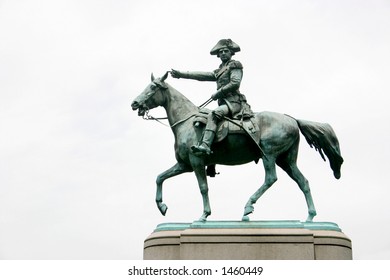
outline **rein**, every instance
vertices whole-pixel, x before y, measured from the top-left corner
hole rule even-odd
[[[162,117],[156,118],[150,115],[149,114],[149,109],[147,109],[145,113],[146,114],[141,117],[145,120],[154,120],[158,122],[163,125],[168,127],[167,125],[160,121],[161,120],[167,119],[167,117]]]
[[[148,109],[145,113],[145,115],[143,117],[144,120],[154,120],[161,124],[165,126],[170,127],[172,128],[181,123],[186,121],[192,117],[196,115],[194,114],[192,114],[187,117],[183,119],[178,121],[172,125],[169,126],[160,121],[161,120],[167,119],[167,117],[162,117],[156,118],[148,114],[149,110]]]
[[[170,127],[172,128],[181,123],[186,121],[192,117],[196,115],[194,114],[192,114],[187,117],[183,119],[178,121],[172,125],[169,126],[160,121],[161,120],[169,119],[166,117],[157,117],[157,118],[150,115],[149,114],[149,109],[147,109],[144,116],[141,117],[145,120],[152,120],[156,121],[161,124],[165,126]],[[199,109],[203,108],[212,102],[213,100],[214,99],[210,98],[208,100],[203,103],[199,106],[198,107]]]

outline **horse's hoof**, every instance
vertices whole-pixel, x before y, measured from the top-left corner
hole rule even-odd
[[[254,209],[254,207],[252,206],[246,206],[244,212],[244,216],[248,216],[246,215],[253,213]]]
[[[168,208],[165,203],[162,203],[158,205],[158,208],[162,215],[165,216],[166,212],[167,212]]]
[[[246,222],[251,220],[250,219],[247,215],[246,216],[245,214],[242,218],[242,221]]]
[[[204,213],[199,219],[198,221],[201,222],[206,222],[207,221],[207,217],[211,214],[209,213]]]
[[[201,222],[206,222],[207,220],[207,218],[202,216],[198,221]]]
[[[307,216],[306,222],[313,222],[313,218],[316,216],[316,212],[312,212],[314,213],[309,213],[308,218]]]

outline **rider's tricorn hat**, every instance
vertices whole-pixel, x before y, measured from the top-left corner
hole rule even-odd
[[[217,55],[220,49],[225,48],[229,48],[233,53],[238,52],[240,51],[240,47],[230,39],[221,39],[212,49],[210,52],[211,55]]]

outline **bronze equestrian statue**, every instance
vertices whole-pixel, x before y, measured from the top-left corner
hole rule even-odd
[[[222,82],[213,98],[219,100],[220,107],[226,105],[229,109],[227,115],[217,115],[220,110],[207,111],[204,118],[204,110],[195,105],[181,93],[165,82],[169,73],[168,71],[162,78],[154,78],[152,73],[151,82],[145,89],[131,104],[133,110],[138,110],[138,115],[148,118],[148,110],[161,106],[165,109],[169,123],[175,138],[175,150],[176,164],[158,176],[156,182],[157,186],[156,201],[158,208],[162,214],[166,215],[167,207],[162,198],[162,188],[164,180],[186,172],[194,172],[196,176],[203,200],[203,212],[199,220],[204,222],[211,213],[209,200],[206,167],[217,164],[226,165],[239,165],[262,159],[265,172],[265,179],[263,184],[249,199],[245,206],[242,220],[249,221],[248,215],[254,211],[253,206],[269,187],[277,181],[276,165],[283,169],[298,185],[305,197],[308,209],[307,221],[311,222],[316,215],[316,212],[310,190],[309,183],[297,167],[297,159],[300,135],[299,131],[303,134],[310,146],[314,146],[324,160],[326,154],[335,177],[339,179],[341,175],[340,171],[343,160],[341,156],[338,140],[331,126],[327,124],[295,119],[290,116],[273,112],[265,112],[255,113],[245,120],[241,115],[239,120],[233,118],[238,109],[231,109],[228,104],[234,103],[228,98],[238,92],[238,86],[234,89],[225,91]],[[211,126],[208,122],[217,120],[218,128],[212,137],[215,141],[209,141],[205,130]],[[172,75],[178,77],[187,74],[173,70]],[[237,94],[241,107],[245,102],[241,95]],[[218,70],[214,72],[215,76],[212,80],[218,82]],[[187,77],[194,77],[192,72]]]

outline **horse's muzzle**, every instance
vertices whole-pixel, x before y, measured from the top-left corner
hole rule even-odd
[[[140,116],[144,116],[146,111],[147,111],[147,109],[136,101],[132,102],[131,106],[134,111],[138,109],[138,115]]]
[[[133,101],[131,104],[131,106],[133,110],[137,110],[139,107],[139,103],[137,101]]]

